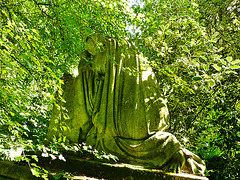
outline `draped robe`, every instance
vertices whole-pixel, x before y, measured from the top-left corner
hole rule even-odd
[[[75,78],[69,75],[65,76],[64,98],[67,103],[59,105],[65,107],[69,118],[63,118],[63,113],[60,108],[55,107],[53,111],[49,127],[48,136],[49,139],[54,136],[64,135],[72,142],[80,143],[85,142],[98,150],[107,152],[118,156],[121,160],[150,167],[156,167],[176,172],[179,172],[186,162],[184,151],[195,162],[190,164],[196,173],[204,174],[205,168],[205,164],[199,157],[183,149],[180,144],[174,136],[166,131],[169,115],[165,100],[161,96],[159,88],[155,77],[150,67],[142,62],[138,55],[137,50],[134,45],[127,41],[121,39],[111,38],[99,35],[88,36],[86,48],[87,50],[83,52],[78,68],[78,76]],[[60,128],[63,123],[67,128]],[[51,129],[57,128],[57,132]]]

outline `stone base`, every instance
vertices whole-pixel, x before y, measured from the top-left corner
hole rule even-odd
[[[153,179],[180,180],[208,180],[208,178],[189,174],[178,174],[163,172],[159,170],[151,169],[146,169],[140,166],[118,163],[119,164],[113,164],[105,163],[70,157],[66,158],[66,162],[58,160],[52,160],[48,158],[41,158],[37,164],[43,167],[52,173],[53,170],[59,172],[69,172],[75,174],[75,176],[72,176],[72,179],[139,179],[137,180],[144,179],[144,180],[148,179],[155,180]],[[30,180],[35,179],[40,179],[32,175],[30,170],[28,166],[25,166],[8,161],[0,161],[0,177],[15,179]],[[52,174],[49,174],[48,178],[53,180]]]

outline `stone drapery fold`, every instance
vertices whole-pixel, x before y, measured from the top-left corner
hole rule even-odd
[[[48,135],[48,139],[54,136],[64,135],[72,142],[85,142],[98,150],[102,150],[116,155],[122,160],[151,167],[155,167],[162,168],[166,167],[172,171],[179,172],[185,163],[184,151],[175,137],[171,134],[166,132],[169,113],[165,101],[161,96],[159,88],[155,77],[150,67],[142,61],[136,48],[132,43],[122,39],[112,38],[96,34],[88,37],[87,42],[86,49],[83,53],[78,67],[78,75],[75,79],[69,75],[64,75],[65,79],[64,98],[67,102],[58,106],[64,106],[69,117],[64,119],[62,110],[56,106],[53,111],[49,127]],[[204,168],[199,168],[196,172],[204,173]],[[61,128],[61,124],[65,125],[67,128]],[[200,163],[205,164],[202,160]],[[54,126],[57,131],[54,131]]]

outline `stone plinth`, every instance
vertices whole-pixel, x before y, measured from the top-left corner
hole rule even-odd
[[[37,164],[39,165],[50,171],[50,170],[60,172],[64,171],[65,172],[71,172],[75,174],[71,179],[87,179],[91,178],[100,179],[144,179],[144,180],[148,179],[155,180],[153,179],[180,180],[208,180],[208,178],[189,174],[185,174],[177,173],[179,174],[163,172],[158,170],[150,169],[146,169],[140,166],[131,165],[127,164],[115,164],[105,163],[93,161],[82,159],[77,159],[73,157],[66,158],[66,162],[58,160],[54,160],[52,161],[48,158],[40,158],[40,162]],[[28,180],[39,179],[32,175],[30,170],[28,166],[19,165],[12,162],[6,161],[0,161],[0,180],[2,176],[6,178]],[[50,173],[49,175],[49,179],[53,179]]]

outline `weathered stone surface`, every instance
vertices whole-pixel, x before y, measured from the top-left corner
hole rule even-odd
[[[55,179],[50,175],[56,172],[71,172],[75,174],[75,176],[72,176],[72,179],[90,179],[90,177],[98,179],[136,179],[140,180],[143,179],[160,180],[164,179],[169,180],[206,180],[209,178],[204,177],[187,174],[178,173],[178,174],[162,172],[158,170],[154,170],[146,169],[140,166],[131,165],[127,164],[112,164],[86,160],[73,158],[66,158],[66,162],[58,160],[52,160],[48,158],[40,158],[38,165],[44,166],[44,168],[52,172],[48,177],[50,179]],[[16,164],[12,162],[4,161],[0,161],[0,180],[3,175],[7,180],[8,178],[15,179],[26,180],[30,180],[39,179],[31,174],[29,167]]]
[[[118,156],[121,160],[135,164],[139,164],[148,167],[155,167],[161,169],[165,169],[172,172],[179,172],[184,168],[197,174],[204,174],[205,168],[204,162],[198,157],[192,153],[182,148],[176,138],[171,134],[166,132],[168,124],[168,117],[169,115],[165,100],[162,96],[155,77],[150,67],[139,58],[137,51],[134,45],[127,41],[120,39],[111,38],[99,35],[88,36],[86,49],[83,53],[78,67],[79,75],[75,78],[70,75],[64,75],[64,98],[67,103],[60,103],[54,108],[51,119],[47,137],[50,139],[54,136],[58,137],[62,135],[66,136],[70,141],[76,143],[85,142],[100,151],[104,151]],[[65,112],[68,116],[64,115]]]
[[[5,179],[9,179],[9,178],[13,179],[24,180],[30,180],[41,179],[34,176],[32,174],[29,167],[25,166],[17,165],[19,164],[14,164],[14,162],[6,161],[0,161],[0,176],[3,176]],[[1,180],[1,177],[0,178]]]

